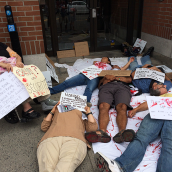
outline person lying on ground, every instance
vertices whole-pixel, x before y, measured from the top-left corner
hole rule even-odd
[[[99,123],[99,128],[100,129],[95,132],[90,132],[85,134],[86,139],[90,142],[94,143],[99,142],[107,143],[107,142],[111,141],[111,137],[106,133],[108,122],[109,124],[109,112],[110,108],[115,107],[117,114],[116,121],[118,126],[119,132],[113,138],[114,142],[119,143],[121,143],[125,141],[128,142],[132,141],[134,138],[135,134],[134,130],[130,129],[126,130],[127,120],[127,109],[130,110],[133,108],[130,105],[131,95],[130,90],[130,86],[129,88],[128,83],[131,83],[132,79],[129,75],[129,77],[117,77],[110,75],[106,75],[102,80],[99,90],[99,100],[98,104],[99,110],[99,115],[98,119]]]
[[[38,145],[37,154],[38,161],[39,167],[39,172],[45,172],[43,171],[54,172],[74,172],[77,167],[81,164],[85,157],[87,153],[87,146],[90,148],[85,139],[84,134],[85,130],[88,132],[97,130],[98,126],[90,110],[90,107],[85,107],[87,119],[83,120],[82,117],[82,112],[78,110],[72,110],[67,112],[59,113],[57,106],[61,102],[58,102],[47,116],[43,121],[41,125],[41,130],[46,132],[41,140]]]
[[[114,160],[111,160],[101,153],[97,153],[95,156],[95,161],[99,171],[104,172],[104,171],[109,172],[133,172],[137,167],[143,159],[144,156],[148,145],[160,136],[162,141],[162,146],[160,156],[158,160],[156,172],[167,172],[171,171],[172,149],[172,120],[153,119],[150,117],[150,113],[148,113],[144,118],[140,125],[140,126],[133,141],[129,144],[127,148],[122,155]],[[131,118],[138,112],[148,110],[148,106],[146,101],[134,109],[129,112],[129,117]],[[172,94],[167,93],[162,95],[164,97],[172,97]],[[162,88],[158,88],[164,90],[164,94],[168,90],[164,87]]]
[[[93,91],[97,88],[99,81],[99,77],[95,78],[91,80],[83,74],[81,73],[77,74],[79,75],[74,76],[71,78],[66,80],[62,83],[58,85],[53,87],[54,88],[49,88],[51,95],[59,93],[63,91],[68,88],[84,85],[87,85],[85,91],[83,95],[86,96],[87,96],[87,106],[91,107],[92,106],[91,102],[90,102]],[[109,58],[107,57],[103,57],[101,60],[101,62],[95,61],[93,63],[94,65],[103,70],[110,70],[112,69],[111,64],[111,62]]]
[[[16,66],[22,68],[24,67],[24,64],[23,64],[20,56],[9,47],[1,42],[0,43],[0,74],[1,74],[6,71],[11,72],[9,71],[13,71],[13,67]],[[23,106],[22,117],[30,119],[32,119],[36,118],[40,116],[40,113],[35,111],[31,106],[29,102],[32,99],[29,99],[22,103]],[[47,96],[44,96],[38,97],[39,102],[41,102],[43,111],[44,110],[51,110],[57,102],[58,101],[54,101],[50,99],[49,100],[50,95]]]

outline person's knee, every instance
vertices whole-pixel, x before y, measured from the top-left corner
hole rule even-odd
[[[111,106],[107,103],[101,103],[99,106],[99,110],[102,111],[103,110],[108,111],[110,107]]]
[[[117,112],[120,111],[127,111],[127,105],[122,103],[121,103],[116,106],[116,110]]]

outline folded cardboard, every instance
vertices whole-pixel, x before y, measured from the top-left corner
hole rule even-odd
[[[75,54],[75,50],[65,50],[63,51],[57,51],[57,57],[60,58],[71,57],[75,57],[76,55]]]
[[[131,72],[131,70],[105,70],[101,71],[101,73],[99,75],[99,77],[102,77],[106,75],[122,76],[130,76]]]

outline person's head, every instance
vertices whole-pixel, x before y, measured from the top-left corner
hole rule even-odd
[[[152,86],[152,88],[150,90],[150,95],[153,96],[159,96],[164,94],[168,92],[166,88],[166,87],[167,86],[162,83],[157,83],[155,82]]]
[[[102,57],[101,62],[106,63],[111,65],[111,62],[109,58],[107,57]]]

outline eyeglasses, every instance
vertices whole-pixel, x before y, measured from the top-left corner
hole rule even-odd
[[[165,88],[165,86],[161,84],[162,86],[156,89],[158,89],[158,90],[162,88]],[[160,85],[159,83],[158,85]]]

